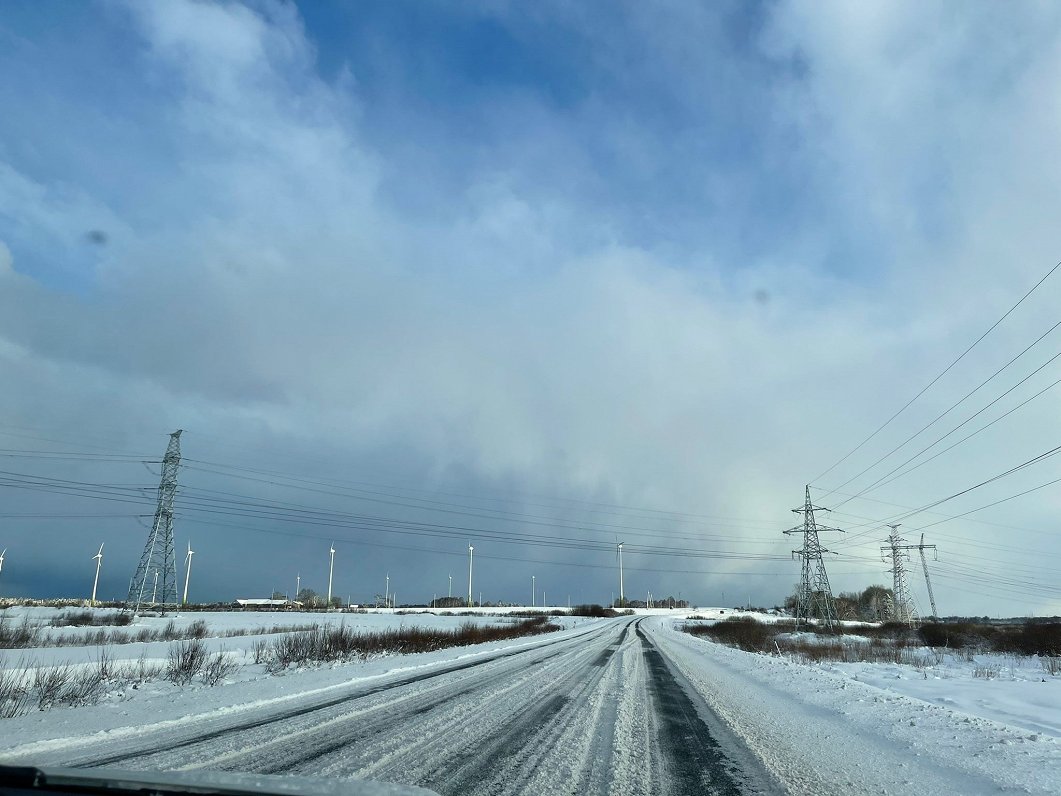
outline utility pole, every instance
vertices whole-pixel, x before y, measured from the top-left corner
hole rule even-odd
[[[327,611],[331,606],[331,602],[333,579],[334,556],[335,552],[334,543],[330,543],[330,560],[327,599],[325,610]]]
[[[617,543],[617,552],[619,571],[619,606],[623,607],[625,603],[624,594],[623,571],[622,554],[623,543]]]
[[[921,558],[933,617],[938,619],[938,614],[933,592],[929,576],[929,572],[924,550],[932,548],[934,556],[934,560],[938,560],[935,545],[924,545],[924,534],[922,533],[921,538],[921,542],[918,546]]]
[[[899,524],[887,526],[892,530],[887,539],[887,545],[881,547],[882,559],[891,562],[891,571],[893,579],[893,587],[892,604],[889,618],[893,621],[914,625],[915,621],[915,614],[906,581],[905,562],[907,555],[906,551],[916,546],[902,544],[905,540],[898,533]]]
[[[96,601],[96,597],[98,581],[102,560],[102,551],[104,544],[101,543],[98,553],[93,557],[97,562],[90,606],[94,606]],[[2,562],[2,554],[0,554],[0,562]]]
[[[468,588],[468,608],[472,607],[472,594],[473,572],[473,556],[474,548],[470,543],[468,547],[469,555],[469,565]]]
[[[184,588],[182,604],[185,605],[187,604],[188,591],[190,578],[190,573],[192,558],[195,552],[191,549],[189,540],[186,558],[186,578]]]
[[[782,532],[788,534],[800,533],[804,537],[801,550],[792,551],[793,558],[801,560],[801,580],[797,591],[796,624],[809,621],[816,614],[827,629],[836,629],[842,632],[842,626],[838,619],[827,573],[822,554],[830,551],[822,547],[818,536],[820,532],[844,532],[840,529],[821,526],[815,522],[814,511],[830,511],[812,504],[808,484],[805,491],[805,505],[791,510],[795,513],[803,515],[803,524]]]
[[[162,464],[162,473],[158,492],[156,512],[149,537],[130,585],[125,607],[135,615],[142,603],[149,571],[162,572],[162,614],[168,604],[176,607],[176,589],[175,556],[173,537],[173,504],[177,486],[177,477],[181,455],[180,448],[181,429],[170,434],[170,440]]]

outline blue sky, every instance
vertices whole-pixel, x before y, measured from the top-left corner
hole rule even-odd
[[[755,601],[774,604],[791,588],[788,525],[804,484],[900,407],[1056,261],[1061,16],[1052,7],[930,4],[365,2],[361,3],[113,2],[49,5],[21,2],[0,11],[0,370],[14,388],[0,397],[10,448],[47,438],[52,450],[163,451],[166,432],[181,426],[189,458],[319,480],[373,483],[508,508],[490,527],[519,535],[518,514],[549,515],[560,538],[585,525],[602,540],[647,521],[658,546],[691,545],[774,558],[673,558],[631,552],[633,590],[695,594],[704,602],[746,587]],[[259,592],[319,557],[320,535],[286,536],[272,519],[237,528],[210,523],[202,504],[212,490],[400,521],[438,522],[446,512],[298,490],[188,469],[186,531],[211,540],[196,560],[207,595]],[[142,527],[129,516],[86,529],[75,520],[23,515],[90,512],[83,497],[48,498],[9,486],[12,589],[61,593],[76,581],[77,561],[46,564],[49,547],[88,535],[108,542],[110,589],[135,565]],[[957,451],[848,509],[851,526],[888,516],[888,503],[920,505],[1038,452],[1057,415],[1051,392]],[[822,489],[836,486],[925,424],[1049,326],[1056,301],[1051,282],[965,361]],[[492,551],[508,570],[484,576],[487,592],[513,600],[530,574],[608,599],[614,575],[596,552],[509,542]],[[440,558],[460,559],[466,539],[451,550],[388,552],[374,535],[348,529],[339,544],[351,592],[383,569],[428,600]],[[1036,568],[1058,499],[1047,490],[978,517],[1025,529],[1012,562],[1034,581],[1058,574]],[[968,572],[951,571],[954,601],[975,613],[1061,611],[1050,588],[979,596]],[[151,488],[145,468],[21,457],[10,471]],[[844,548],[836,586],[850,589],[884,579],[872,533]],[[954,522],[950,552],[977,544],[966,563],[998,573],[993,525]],[[258,563],[229,581],[215,565],[251,545]]]

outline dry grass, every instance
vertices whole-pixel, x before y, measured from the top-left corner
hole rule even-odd
[[[1061,660],[1061,622],[1035,620],[1013,625],[991,625],[967,622],[927,623],[916,629],[895,622],[859,628],[858,634],[869,638],[868,643],[844,643],[779,637],[794,630],[792,622],[763,623],[751,617],[733,617],[710,625],[686,625],[684,631],[753,652],[790,654],[803,662],[825,661],[903,663],[921,668],[941,664],[947,652],[966,662],[975,662],[974,654],[992,652],[1006,654],[1007,668],[1019,668],[1028,657],[1038,655],[1042,661]],[[997,677],[998,670],[980,666],[983,672],[974,676],[986,678]],[[812,626],[800,629],[818,636],[829,635],[820,628]],[[1056,664],[1044,663],[1044,668]]]
[[[545,617],[538,617],[503,626],[487,626],[467,623],[454,630],[432,629],[412,627],[365,633],[355,632],[344,625],[323,627],[309,632],[286,634],[273,641],[268,651],[267,665],[270,672],[279,672],[291,667],[298,667],[368,658],[376,655],[427,652],[445,648],[527,636],[556,631],[559,627],[548,622]]]
[[[30,621],[27,616],[18,623],[0,613],[0,649],[20,649],[46,647],[105,646],[208,638],[212,636],[224,638],[276,634],[313,630],[319,627],[317,623],[250,628],[237,628],[212,634],[204,620],[195,620],[185,627],[179,627],[173,619],[160,628],[142,628],[134,630],[108,629],[99,625],[127,625],[128,621],[118,619],[123,616],[132,619],[128,614],[102,615],[105,621],[95,621],[90,611],[66,613],[49,621],[49,627],[99,627],[92,632],[72,634],[65,633],[53,634],[46,631],[43,623]]]

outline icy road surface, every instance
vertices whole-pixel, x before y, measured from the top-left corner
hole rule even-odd
[[[152,700],[127,702],[129,714],[114,715],[118,706],[47,712],[3,722],[0,758],[4,763],[113,767],[123,769],[248,772],[330,778],[350,777],[420,786],[445,794],[682,794],[793,793],[804,794],[1061,792],[1061,750],[1055,739],[864,684],[825,670],[727,648],[681,633],[673,619],[653,616],[588,622],[548,636],[293,674],[186,694],[177,712],[151,710]]]
[[[777,792],[767,774],[728,732],[705,723],[706,707],[673,671],[636,618],[588,623],[574,630],[543,637],[541,642],[440,664],[358,684],[344,692],[235,716],[227,715],[123,737],[120,742],[102,740],[41,754],[18,755],[22,762],[137,769],[205,770],[357,778],[422,786],[444,794],[724,794]],[[16,762],[6,753],[3,762]]]

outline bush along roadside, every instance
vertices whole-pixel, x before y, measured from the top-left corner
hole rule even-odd
[[[136,688],[147,682],[164,679],[180,687],[188,686],[197,681],[207,686],[216,686],[237,672],[241,666],[223,649],[210,654],[201,638],[171,643],[166,664],[149,661],[143,655],[136,661],[115,662],[106,648],[101,648],[94,663],[74,665],[68,662],[45,666],[20,659],[14,666],[8,661],[0,661],[0,718],[11,718],[32,711],[62,706],[73,707],[96,704],[108,693],[130,687]]]
[[[0,649],[115,645],[196,639],[211,637],[233,637],[274,634],[316,629],[317,623],[294,625],[274,625],[270,627],[238,628],[217,632],[210,631],[205,620],[196,620],[185,626],[179,626],[172,619],[160,628],[142,628],[134,630],[110,629],[99,625],[128,626],[131,615],[113,614],[99,620],[87,612],[61,615],[51,620],[48,626],[57,628],[80,627],[94,627],[93,631],[71,634],[53,634],[48,632],[42,622],[31,622],[27,616],[19,623],[0,613]]]
[[[549,622],[546,617],[534,617],[516,623],[496,626],[467,623],[453,630],[410,627],[367,633],[355,632],[344,626],[325,626],[313,631],[287,634],[272,641],[268,648],[255,651],[255,660],[264,662],[270,672],[275,673],[291,668],[366,659],[378,655],[428,652],[441,649],[536,635],[561,630],[559,626]]]
[[[33,711],[62,706],[73,707],[96,704],[108,694],[154,681],[164,680],[182,688],[194,685],[216,686],[235,675],[242,667],[232,653],[221,650],[211,653],[201,637],[192,637],[170,643],[166,662],[150,661],[143,655],[137,660],[116,663],[106,647],[101,647],[95,663],[79,664],[64,663],[45,666],[23,659],[16,663],[0,658],[0,718],[11,718]],[[318,627],[308,630],[290,630],[269,642],[263,639],[254,643],[246,654],[257,664],[265,664],[267,673],[276,674],[288,669],[360,660],[381,655],[415,653],[542,634],[561,630],[544,616],[498,626],[467,623],[453,630],[410,627],[371,633],[357,633],[343,625]]]
[[[1000,653],[1009,655],[1038,658],[1045,672],[1051,675],[1061,675],[1061,622],[1030,620],[1020,624],[995,625],[966,622],[930,622],[914,628],[898,623],[859,627],[855,632],[868,640],[858,643],[843,643],[835,633],[813,626],[802,625],[799,632],[830,637],[834,640],[787,637],[797,629],[792,621],[764,623],[750,617],[734,617],[708,625],[685,624],[684,631],[750,652],[790,654],[801,662],[812,663],[824,661],[886,663],[901,663],[922,667],[941,663],[946,652],[971,660],[974,654]]]

